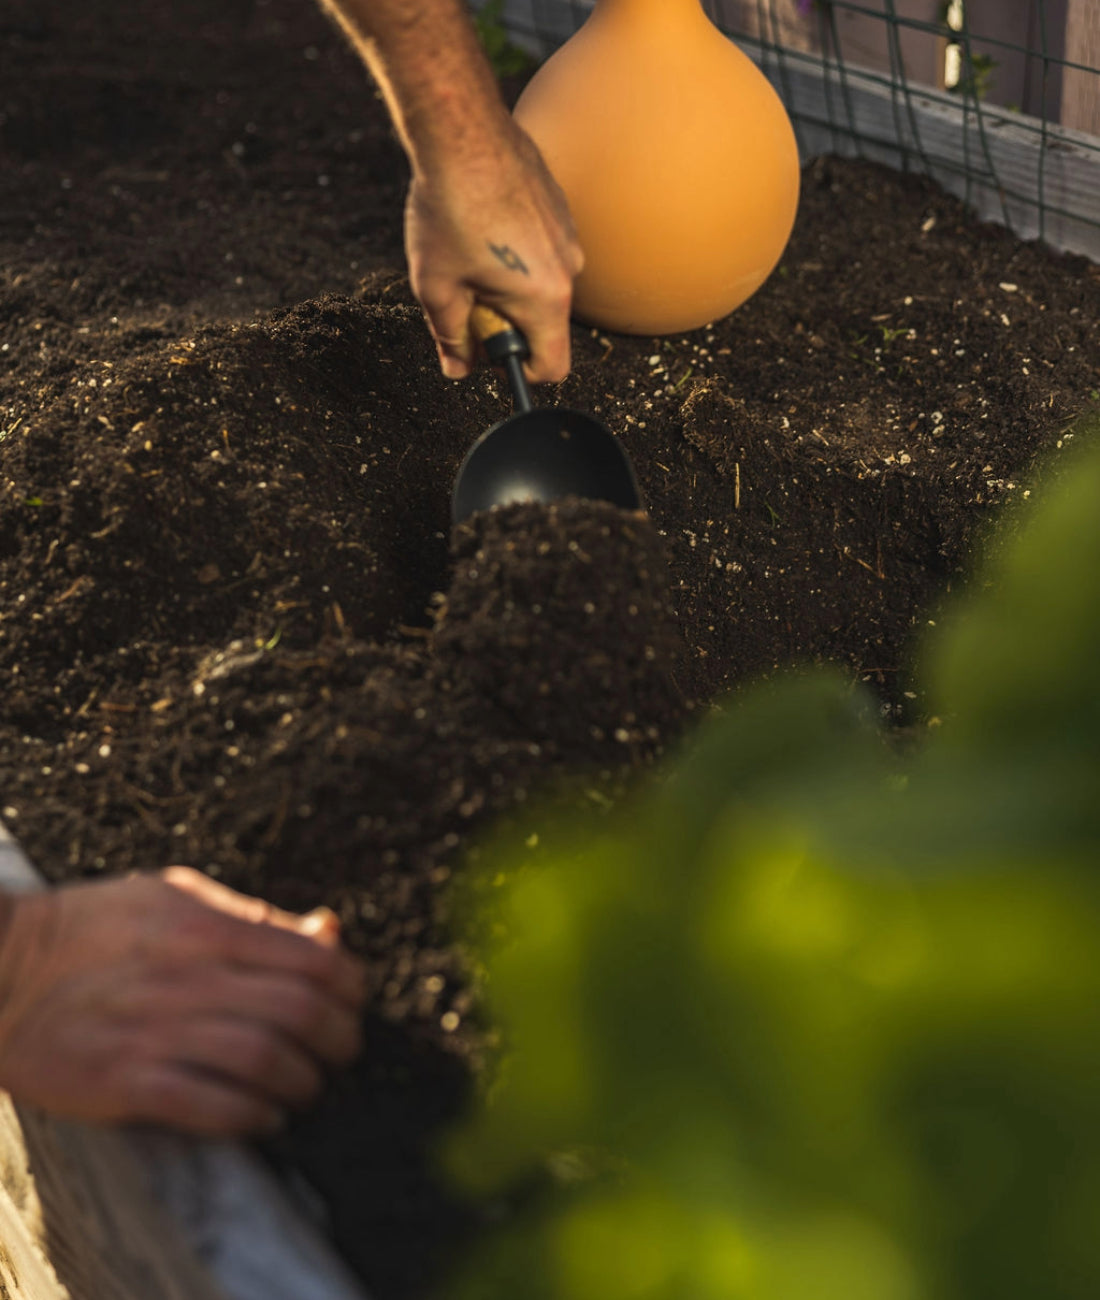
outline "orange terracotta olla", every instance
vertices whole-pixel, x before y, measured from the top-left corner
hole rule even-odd
[[[580,30],[545,63],[521,96],[514,115],[534,139],[568,199],[587,261],[575,289],[574,312],[580,320],[614,331],[641,334],[682,332],[709,323],[738,307],[763,283],[780,258],[793,226],[799,191],[798,146],[782,103],[763,74],[706,16],[699,0],[600,0]]]

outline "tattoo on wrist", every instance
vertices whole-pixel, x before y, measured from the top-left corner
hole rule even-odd
[[[518,271],[525,275],[529,274],[528,267],[516,252],[506,245],[500,246],[489,241],[488,246],[493,255],[508,269]]]

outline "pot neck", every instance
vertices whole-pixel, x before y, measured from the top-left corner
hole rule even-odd
[[[703,7],[702,0],[596,0],[591,18],[601,22],[611,18],[634,22],[644,21],[680,23],[685,22],[693,23],[697,22],[713,26]]]
[[[610,13],[627,12],[634,14],[651,14],[655,17],[680,17],[686,14],[705,17],[701,0],[596,0],[596,8],[592,11],[603,16]]]

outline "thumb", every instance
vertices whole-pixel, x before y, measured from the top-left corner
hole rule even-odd
[[[336,915],[331,909],[322,906],[315,909],[301,917],[298,926],[299,933],[327,948],[336,948],[340,942],[340,924]]]

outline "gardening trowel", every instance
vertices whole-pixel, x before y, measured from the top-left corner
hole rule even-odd
[[[471,323],[491,362],[504,367],[513,396],[514,413],[485,432],[470,449],[457,475],[452,497],[452,518],[458,524],[477,511],[514,503],[547,503],[569,496],[609,502],[624,509],[640,509],[641,497],[631,463],[617,438],[604,425],[585,413],[565,408],[534,408],[522,365],[530,350],[523,334],[505,318],[489,308],[478,304],[472,312]]]

